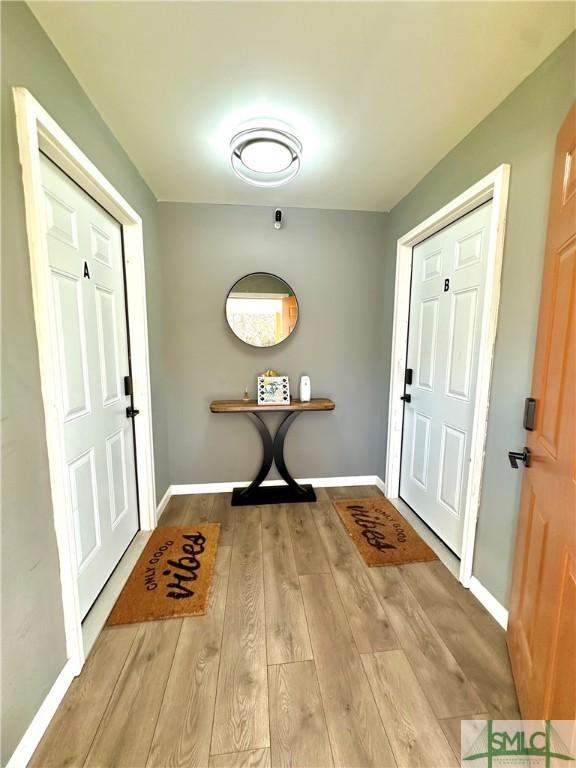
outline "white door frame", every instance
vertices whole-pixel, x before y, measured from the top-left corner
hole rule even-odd
[[[386,485],[388,498],[396,498],[399,494],[400,466],[404,408],[400,398],[404,393],[404,384],[409,323],[410,291],[413,247],[492,198],[493,205],[489,231],[485,295],[481,318],[478,377],[474,405],[474,414],[471,438],[471,464],[464,509],[463,543],[459,578],[464,586],[469,586],[472,573],[473,556],[481,488],[494,346],[496,334],[509,186],[510,166],[503,164],[399,239],[397,245],[393,334],[391,364],[386,472]]]
[[[67,654],[75,675],[80,672],[85,659],[76,574],[76,547],[72,508],[65,472],[64,436],[58,408],[59,388],[53,362],[57,357],[56,327],[51,292],[50,274],[46,240],[45,206],[39,152],[46,154],[122,225],[127,285],[127,310],[131,332],[131,353],[134,399],[140,413],[135,420],[135,441],[138,477],[139,521],[141,530],[151,530],[156,527],[156,505],[150,385],[142,219],[25,88],[15,87],[13,91],[22,174],[31,272],[31,278],[49,464],[52,502],[59,559]]]

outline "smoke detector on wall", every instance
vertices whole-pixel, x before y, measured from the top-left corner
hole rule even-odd
[[[232,167],[235,173],[244,181],[255,186],[264,187],[276,187],[285,184],[295,177],[301,166],[302,144],[295,136],[287,131],[271,128],[252,128],[238,132],[230,141]]]

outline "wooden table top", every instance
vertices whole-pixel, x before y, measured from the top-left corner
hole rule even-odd
[[[292,399],[289,405],[282,404],[264,405],[258,405],[257,400],[219,400],[213,401],[210,405],[210,411],[214,413],[235,413],[265,411],[275,412],[280,411],[326,411],[335,409],[335,404],[332,400],[325,398],[313,398],[308,402],[302,402],[298,399]]]

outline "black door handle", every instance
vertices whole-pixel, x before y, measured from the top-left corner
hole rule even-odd
[[[510,451],[508,455],[511,467],[518,470],[518,463],[519,461],[523,463],[525,467],[530,467],[531,463],[531,452],[529,448],[525,447],[522,452],[518,452]]]
[[[126,414],[127,418],[132,418],[136,416],[140,413],[140,411],[131,407],[127,407],[126,410]]]
[[[406,403],[410,403],[411,401],[411,394],[406,394],[402,396],[401,397],[400,399]]]

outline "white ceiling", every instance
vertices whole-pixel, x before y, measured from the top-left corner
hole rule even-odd
[[[377,210],[390,210],[454,146],[490,112],[568,36],[575,24],[575,4],[568,2],[53,2],[30,2],[30,7],[159,200]],[[251,188],[234,176],[229,163],[228,141],[245,119],[275,118],[291,124],[304,145],[303,167],[298,177],[282,189],[270,190]]]

